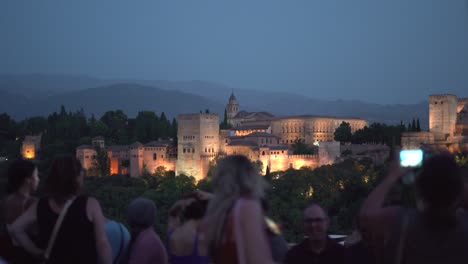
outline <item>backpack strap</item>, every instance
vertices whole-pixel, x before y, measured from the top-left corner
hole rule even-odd
[[[49,239],[47,247],[45,252],[44,255],[45,260],[48,260],[49,258],[59,231],[68,210],[71,205],[75,200],[77,196],[75,196],[68,200],[67,200],[59,215],[58,219],[55,224],[50,238]]]

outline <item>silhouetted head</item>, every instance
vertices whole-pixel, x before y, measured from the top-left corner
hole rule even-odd
[[[303,216],[303,227],[305,234],[309,240],[317,241],[321,241],[326,240],[328,236],[327,234],[329,226],[329,219],[327,214],[325,210],[319,205],[315,203],[311,203],[304,209]]]
[[[426,215],[433,218],[437,221],[452,217],[462,197],[463,187],[463,182],[461,176],[461,172],[455,161],[454,156],[447,154],[440,155],[436,155],[431,157],[424,162],[421,172],[416,179],[416,184],[417,190],[423,204],[422,208]]]
[[[139,230],[145,229],[153,225],[155,221],[156,215],[156,207],[155,203],[151,200],[146,198],[141,198],[141,197],[133,200],[129,205],[126,212],[127,222],[132,229],[141,229]]]
[[[58,155],[53,160],[49,175],[46,180],[45,185],[46,191],[55,201],[62,202],[67,199],[71,196],[76,195],[81,191],[84,180],[84,173],[81,166],[80,162],[74,156],[70,155]]]
[[[233,155],[225,158],[218,162],[213,179],[213,186],[215,195],[222,196],[222,195],[229,196],[233,195],[238,196],[252,196],[258,198],[263,197],[264,189],[265,185],[262,176],[259,174],[257,169],[251,161],[246,157],[242,155]]]
[[[35,191],[39,183],[38,170],[36,165],[32,162],[28,160],[19,159],[12,162],[8,169],[7,173],[8,177],[7,190],[6,190],[9,194],[17,192],[24,186],[30,193]]]
[[[199,220],[203,218],[205,214],[207,208],[208,202],[209,201],[205,200],[194,199],[184,210],[183,214],[183,218],[186,220]]]

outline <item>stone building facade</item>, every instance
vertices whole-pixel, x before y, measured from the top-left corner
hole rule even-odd
[[[219,130],[220,121],[218,114],[209,113],[181,114],[177,117],[178,128],[177,135],[177,146],[173,146],[172,142],[153,141],[144,145],[138,142],[127,146],[105,146],[104,142],[96,139],[91,146],[85,145],[77,148],[77,156],[87,170],[92,167],[92,157],[96,154],[94,148],[102,146],[106,151],[110,161],[110,168],[111,174],[129,174],[133,177],[140,176],[145,169],[151,173],[159,167],[175,171],[176,175],[185,174],[200,180],[207,176],[212,160],[225,155],[243,154],[254,162],[261,161],[263,173],[268,166],[271,172],[280,171],[290,168],[298,169],[302,167],[315,168],[319,166],[331,164],[340,159],[342,149],[339,143],[333,141],[334,133],[337,127],[343,122],[349,122],[353,132],[366,126],[367,122],[363,119],[306,115],[296,116],[276,117],[268,112],[251,112],[241,111],[236,97],[232,93],[226,106],[228,122],[233,127],[225,130]],[[302,139],[308,145],[317,149],[316,153],[308,155],[294,155],[291,146],[296,139]]]
[[[41,134],[33,136],[32,135],[28,136],[25,136],[25,138],[22,143],[21,150],[21,154],[23,158],[28,159],[35,159],[38,151],[39,151],[41,144],[42,135]]]
[[[143,145],[143,144],[136,142],[130,145],[114,145],[103,148],[107,155],[109,163],[110,174],[128,174],[133,177],[140,176],[145,170],[150,173],[154,173],[159,167],[163,167],[166,170],[175,170],[176,157],[174,156],[173,143],[169,141],[153,141]],[[97,142],[93,139],[92,145],[83,145],[78,147],[76,151],[76,156],[86,171],[90,171],[93,167],[93,161],[97,154],[96,148],[103,146],[105,140],[100,138]]]
[[[194,176],[198,180],[199,180],[206,176],[209,168],[209,162],[214,159],[214,158],[219,151],[219,114],[207,113],[196,114],[181,114],[177,116],[178,128],[177,137],[178,141],[177,152],[176,175],[181,174]]]
[[[446,150],[454,152],[459,150],[468,151],[468,98],[458,98],[454,95],[448,94],[442,94],[438,95],[429,95],[429,131],[425,132],[411,132],[403,133],[401,140],[403,149],[410,149],[421,148],[427,150]]]
[[[281,141],[281,143],[290,145],[294,143],[295,140],[299,139],[304,140],[305,143],[310,145],[316,142],[325,142],[334,140],[334,131],[340,126],[342,122],[346,122],[350,124],[352,132],[353,133],[358,130],[364,128],[367,124],[366,120],[357,118],[335,117],[304,115],[302,116],[291,116],[274,118],[271,123],[271,133],[279,137]]]

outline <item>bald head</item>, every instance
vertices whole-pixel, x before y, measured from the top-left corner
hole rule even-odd
[[[311,240],[327,240],[327,233],[329,225],[329,220],[327,215],[324,209],[317,204],[311,204],[306,207],[303,213],[303,222],[305,235]]]

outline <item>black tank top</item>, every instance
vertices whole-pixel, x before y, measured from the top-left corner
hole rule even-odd
[[[78,196],[70,206],[61,226],[52,250],[50,255],[50,259],[48,263],[68,263],[72,264],[97,263],[97,256],[94,232],[94,226],[87,216],[86,206],[88,197],[84,196]],[[39,200],[37,211],[37,218],[39,233],[40,247],[45,250],[55,224],[59,215],[54,212],[50,207],[48,202],[49,198],[43,198]]]

